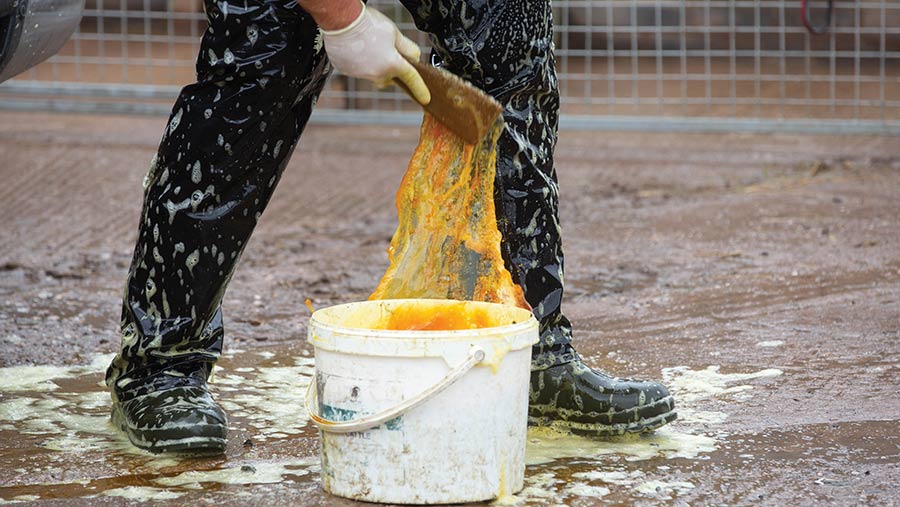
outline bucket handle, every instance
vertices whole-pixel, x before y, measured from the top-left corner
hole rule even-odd
[[[365,431],[373,428],[385,422],[395,418],[420,405],[453,384],[485,358],[485,351],[476,345],[470,349],[467,359],[461,364],[450,371],[438,382],[414,397],[408,399],[395,406],[378,413],[357,419],[346,421],[331,421],[320,416],[312,407],[318,405],[316,383],[316,378],[312,379],[308,386],[305,407],[313,423],[321,430],[325,432],[342,434]],[[311,405],[312,400],[316,403]]]

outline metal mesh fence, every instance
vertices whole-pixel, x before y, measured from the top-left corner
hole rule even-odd
[[[835,0],[829,32],[819,36],[807,32],[800,19],[800,0],[560,0],[555,2],[556,48],[564,124],[586,127],[787,130],[900,133],[900,0]],[[179,88],[193,80],[194,60],[205,23],[201,0],[88,0],[80,28],[58,55],[0,87],[0,108],[165,113]],[[368,121],[415,122],[413,104],[397,89],[377,90],[368,83],[336,75],[319,104],[316,117],[338,121]],[[395,19],[406,33],[427,48],[428,38],[415,30],[410,18],[397,1],[373,0],[369,2]],[[811,0],[810,18],[823,22],[826,0]]]

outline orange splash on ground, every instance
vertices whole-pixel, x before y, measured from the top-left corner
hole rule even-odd
[[[422,124],[420,140],[398,191],[396,199],[399,223],[388,250],[390,265],[370,299],[432,298],[504,303],[530,309],[519,286],[514,283],[504,264],[500,251],[501,235],[497,227],[493,194],[496,169],[496,144],[503,127],[502,120],[498,120],[483,141],[477,145],[467,144],[427,113]]]

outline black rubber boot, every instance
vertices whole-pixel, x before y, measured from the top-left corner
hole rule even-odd
[[[181,90],[144,183],[144,199],[137,240],[125,290],[121,321],[122,343],[107,372],[106,382],[112,393],[114,422],[136,446],[155,452],[176,451],[221,452],[225,446],[226,417],[205,388],[210,369],[222,352],[224,332],[221,302],[240,256],[268,203],[331,70],[314,20],[298,7],[296,0],[244,0],[239,8],[214,0],[204,0],[208,26],[203,36],[197,62],[197,81]]]
[[[153,453],[170,452],[209,453],[218,454],[224,452],[226,444],[227,419],[224,412],[213,399],[207,388],[206,379],[208,367],[202,366],[186,374],[173,369],[140,380],[140,385],[126,385],[124,390],[113,389],[112,421],[115,426],[123,431],[133,445]]]
[[[529,413],[529,425],[548,426],[577,433],[598,436],[611,436],[652,431],[676,419],[674,399],[662,384],[650,381],[641,381],[615,378],[588,367],[579,359],[532,372],[531,379]]]

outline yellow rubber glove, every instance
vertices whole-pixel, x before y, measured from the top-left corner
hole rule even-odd
[[[346,27],[338,30],[322,31],[325,49],[331,63],[336,70],[348,76],[371,80],[379,87],[383,88],[390,84],[395,78],[404,83],[411,93],[414,99],[422,105],[427,105],[431,99],[430,92],[419,74],[406,59],[418,60],[421,52],[417,44],[401,34],[394,22],[376,10],[363,5],[362,11],[356,20]]]

